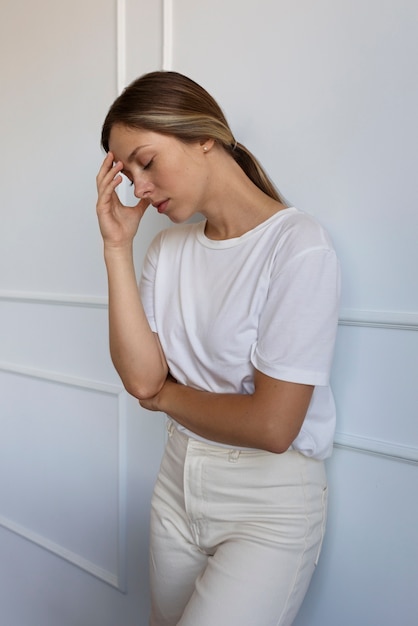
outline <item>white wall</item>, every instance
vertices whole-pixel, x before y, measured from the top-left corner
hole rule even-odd
[[[140,411],[122,392],[107,355],[104,268],[94,212],[94,178],[101,155],[97,142],[105,109],[123,85],[136,75],[162,66],[184,72],[204,85],[221,102],[238,139],[255,152],[291,203],[317,216],[331,232],[343,266],[343,296],[333,380],[338,410],[338,429],[334,454],[328,464],[331,492],[329,524],[321,561],[295,626],[415,624],[418,609],[417,476],[418,446],[416,372],[418,368],[417,215],[416,183],[418,86],[415,67],[418,50],[418,6],[414,0],[258,0],[160,0],[17,1],[0,5],[1,133],[0,330],[1,439],[0,446],[0,547],[0,601],[8,626],[145,625],[148,602],[146,575],[147,508],[164,436],[159,419]],[[149,237],[165,223],[149,216],[138,244],[138,266]]]

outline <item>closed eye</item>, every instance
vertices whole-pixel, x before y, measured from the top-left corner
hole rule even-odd
[[[142,166],[142,170],[144,171],[150,168],[153,162],[153,159],[151,159],[146,165]],[[134,181],[130,179],[130,177],[123,169],[121,173],[125,175],[128,179],[130,182],[130,186],[132,186],[134,185]]]

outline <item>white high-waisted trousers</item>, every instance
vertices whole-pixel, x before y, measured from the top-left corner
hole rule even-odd
[[[289,626],[294,619],[305,595],[321,549],[326,517],[327,490],[324,464],[292,450],[279,454],[253,450],[237,451],[191,439],[181,433],[169,421],[169,437],[153,496],[151,514],[150,567],[152,608],[149,626]]]

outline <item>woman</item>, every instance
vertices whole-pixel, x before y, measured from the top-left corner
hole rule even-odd
[[[311,217],[285,204],[254,157],[233,136],[221,109],[209,94],[196,83],[175,72],[153,72],[134,81],[112,105],[103,126],[102,143],[107,155],[97,177],[98,195],[97,211],[103,239],[109,286],[110,349],[114,364],[127,390],[147,409],[167,413],[169,437],[152,501],[150,563],[152,598],[151,626],[278,626],[291,625],[307,589],[321,549],[326,513],[326,479],[323,460],[331,454],[335,419],[329,376],[336,331],[339,285],[339,265],[327,234]],[[132,243],[142,217],[149,204],[178,225],[159,233],[148,250],[138,291],[133,260]],[[115,193],[123,174],[131,180],[139,204],[125,208]],[[185,222],[198,212],[205,218],[197,223]]]

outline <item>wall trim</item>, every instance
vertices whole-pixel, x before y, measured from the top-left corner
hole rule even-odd
[[[407,330],[418,330],[418,312],[392,311],[378,310],[342,309],[340,315],[339,324],[346,326],[355,326]]]
[[[11,520],[4,516],[0,515],[0,526],[29,541],[78,567],[113,587],[120,589],[119,577],[101,568],[92,562],[69,550],[59,544],[53,542],[39,534]]]
[[[0,371],[41,380],[116,396],[118,401],[117,417],[118,421],[118,526],[117,549],[118,556],[117,573],[110,572],[61,545],[54,542],[24,526],[0,514],[0,526],[37,545],[85,571],[122,592],[126,593],[127,561],[127,504],[126,497],[127,465],[126,434],[127,426],[126,395],[122,387],[118,385],[60,374],[4,362],[0,362]]]
[[[108,305],[108,297],[87,295],[64,294],[54,293],[30,292],[23,291],[17,292],[2,290],[0,293],[0,301],[21,303],[24,304],[45,304],[59,306],[70,306],[92,308],[107,309]]]
[[[163,0],[163,16],[162,51],[162,70],[172,70],[173,64],[173,0]]]
[[[116,76],[117,95],[121,94],[126,85],[126,69],[127,65],[126,60],[127,43],[126,38],[126,0],[116,0],[116,59],[117,63]]]
[[[406,330],[410,330],[414,331],[418,330],[418,312],[376,310],[366,309],[355,309],[345,308],[340,311],[339,325],[344,326],[354,326]],[[68,294],[33,292],[0,290],[0,301],[21,303],[59,305],[92,308],[107,309],[108,305],[108,301],[107,297],[103,296]]]
[[[389,442],[373,438],[369,438],[340,432],[336,432],[334,439],[334,446],[338,448],[347,449],[388,458],[399,461],[417,464],[418,462],[418,448]]]
[[[123,392],[123,387],[120,385],[87,379],[85,378],[72,376],[50,371],[42,370],[38,368],[28,367],[7,362],[0,362],[0,371],[42,380],[56,383],[68,386],[85,389],[102,393],[118,396]]]

